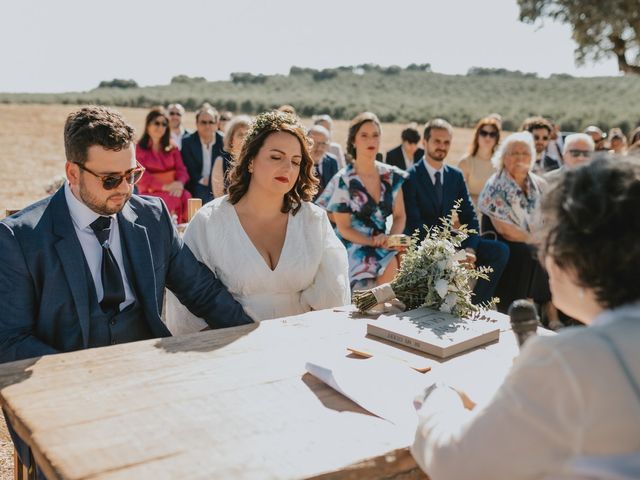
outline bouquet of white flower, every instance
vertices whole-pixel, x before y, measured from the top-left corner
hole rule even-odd
[[[424,239],[421,243],[416,232],[411,238],[411,242],[402,260],[399,272],[393,281],[365,291],[354,292],[353,299],[359,311],[366,312],[377,304],[397,298],[410,310],[423,306],[462,317],[469,317],[484,309],[492,308],[499,300],[495,298],[485,305],[474,305],[471,301],[472,294],[471,279],[488,279],[487,274],[493,271],[490,267],[471,268],[461,263],[466,257],[466,253],[460,244],[474,231],[463,225],[454,230],[453,217],[459,206],[458,203],[448,217],[442,219],[442,227],[436,226],[428,229]]]

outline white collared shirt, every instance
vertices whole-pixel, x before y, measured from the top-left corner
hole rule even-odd
[[[403,147],[401,145],[401,151],[404,158],[406,168],[404,169],[408,170],[412,165],[413,167],[414,161],[413,156],[408,156]]]
[[[65,197],[69,210],[76,234],[80,242],[86,260],[90,270],[99,302],[103,299],[104,293],[101,278],[102,248],[90,224],[102,215],[95,212],[78,199],[73,194],[68,183],[65,183]],[[125,300],[120,305],[121,311],[133,302],[135,297],[129,284],[124,266],[121,242],[117,218],[114,213],[111,217],[111,228],[109,240],[110,248],[120,269],[125,291]]]
[[[171,138],[176,144],[181,151],[182,143],[182,139],[185,134],[186,130],[181,125],[180,129],[180,133],[176,133],[173,131],[171,131]]]
[[[202,145],[202,149],[203,161],[202,165],[201,178],[208,179],[211,173],[212,153],[212,149],[216,142],[216,137],[214,133],[214,138],[209,144],[205,144],[205,143],[201,141]]]
[[[444,163],[442,163],[442,165],[440,169],[436,169],[431,166],[427,161],[425,156],[424,163],[424,164],[426,168],[432,182],[434,186],[436,182],[435,176],[436,172],[440,172],[440,180],[442,186],[444,183]]]

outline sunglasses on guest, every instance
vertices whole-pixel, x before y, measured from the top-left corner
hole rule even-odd
[[[176,111],[170,111],[169,114],[169,116],[177,116],[181,117],[183,115],[180,112]]]
[[[197,123],[204,125],[215,125],[217,122],[212,121],[208,120],[202,120]]]
[[[548,141],[550,137],[548,136],[542,136],[534,135],[534,140],[537,141]]]
[[[102,187],[106,190],[112,190],[116,188],[121,184],[123,180],[126,180],[129,185],[134,185],[140,180],[145,170],[146,169],[137,162],[136,161],[137,166],[125,172],[121,175],[116,174],[100,175],[92,171],[81,164],[77,164],[81,170],[85,171],[100,179],[102,182]]]
[[[167,127],[168,124],[166,122],[158,121],[153,121],[155,122],[151,122],[151,124],[160,127]]]
[[[494,138],[494,139],[498,137],[498,132],[491,130],[493,131],[482,130],[482,129],[478,131],[479,135],[483,137],[487,137]]]
[[[578,157],[583,156],[581,157],[589,158],[591,157],[593,152],[588,150],[587,150],[570,149],[569,152],[572,157]]]

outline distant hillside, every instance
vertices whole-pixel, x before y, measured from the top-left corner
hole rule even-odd
[[[182,75],[175,77],[169,85],[139,88],[132,80],[114,80],[101,85],[119,85],[97,88],[88,92],[53,94],[0,94],[0,103],[48,103],[79,104],[94,103],[119,106],[144,107],[178,101],[191,111],[206,100],[217,108],[237,112],[254,113],[285,104],[292,104],[303,117],[326,112],[336,118],[347,119],[362,111],[371,110],[388,122],[423,121],[439,115],[459,126],[471,126],[483,116],[496,111],[503,115],[505,130],[516,129],[525,117],[539,113],[559,122],[564,130],[579,130],[592,123],[606,129],[619,125],[626,133],[640,123],[640,77],[614,77],[576,78],[566,75],[555,75],[548,79],[541,79],[532,74],[496,69],[472,68],[467,75],[446,75],[431,72],[427,65],[411,65],[406,70],[399,67],[381,67],[368,65],[321,70],[292,67],[289,75],[264,76],[236,72],[229,81],[208,82],[202,78],[192,78]]]

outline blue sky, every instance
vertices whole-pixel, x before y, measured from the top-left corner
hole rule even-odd
[[[210,80],[228,79],[230,72],[243,71],[268,74],[288,72],[291,65],[320,68],[371,63],[406,66],[411,63],[431,63],[434,72],[463,74],[472,66],[503,68],[533,72],[545,77],[552,73],[567,73],[579,76],[618,75],[614,59],[577,68],[573,56],[574,45],[569,27],[547,21],[542,27],[519,23],[516,0],[351,0],[324,0],[320,2],[293,0],[252,1],[248,0],[157,0],[153,1],[113,0],[106,2],[70,0],[21,0],[3,2],[0,11],[4,23],[0,33],[2,68],[0,92],[53,92],[87,90],[96,87],[101,80],[132,78],[142,85],[167,84],[173,75],[202,76]]]

